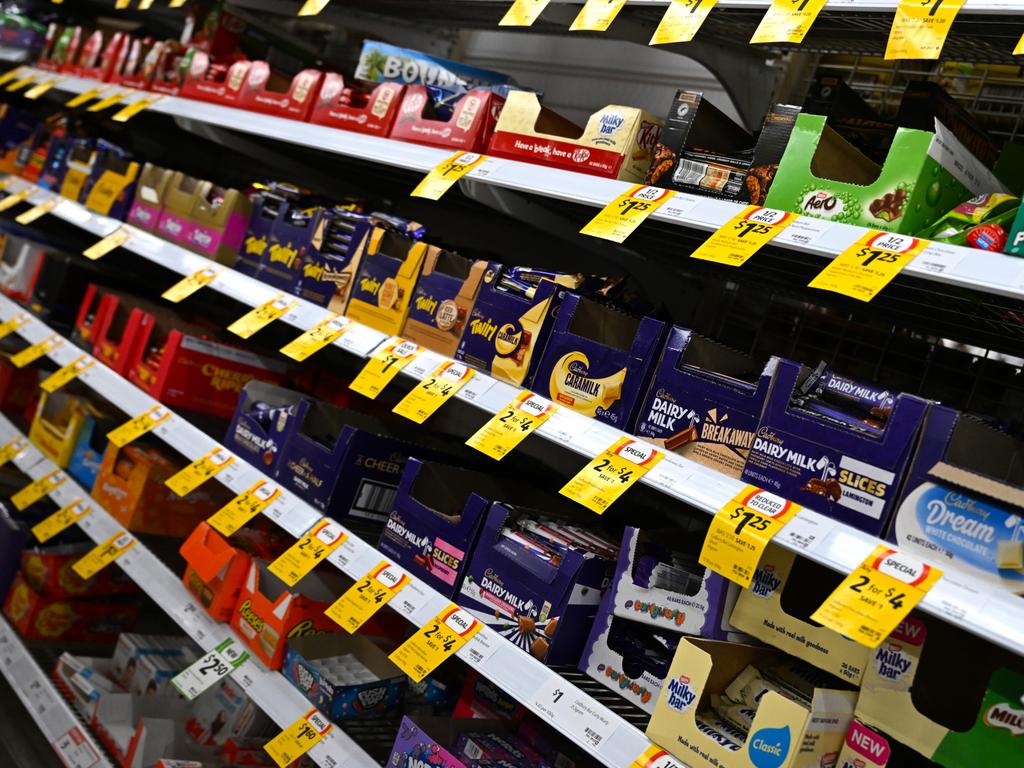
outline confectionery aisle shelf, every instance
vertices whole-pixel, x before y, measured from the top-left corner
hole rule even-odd
[[[824,9],[830,11],[876,12],[893,11],[898,7],[900,0],[827,0]],[[965,0],[961,13],[1024,13],[1024,5],[1018,0]],[[767,9],[773,0],[718,0],[716,7],[727,9]],[[646,6],[668,6],[672,0],[627,0],[629,5]],[[586,0],[553,0],[557,3],[583,5]],[[484,0],[499,5],[511,5],[511,0]],[[466,0],[471,3],[480,0]]]
[[[65,764],[82,768],[114,768],[86,728],[83,727],[68,703],[56,689],[48,676],[39,666],[26,648],[15,630],[4,618],[0,616],[0,672],[8,682],[55,751],[64,759]]]
[[[214,621],[193,599],[174,574],[155,555],[138,542],[115,561],[205,652],[230,637],[243,648],[245,644],[224,624]],[[47,737],[53,740],[63,737],[78,721],[32,660],[9,624],[0,619],[0,666],[40,725]],[[280,674],[269,670],[252,655],[231,675],[262,710],[284,729],[309,711],[311,704]],[[76,524],[96,543],[102,543],[123,530],[122,526],[100,506],[72,478],[68,478],[48,494],[50,499],[61,508],[83,498],[93,510]],[[309,753],[322,768],[377,768],[377,763],[336,726]],[[33,445],[29,445],[11,461],[34,481],[49,474],[58,468]],[[0,414],[0,444],[6,444],[24,435],[5,417]],[[110,765],[103,759],[95,763],[80,763],[81,767]],[[35,681],[41,681],[43,693],[32,687]],[[39,706],[45,706],[44,714],[37,715]]]
[[[164,97],[148,108],[153,111],[356,158],[426,172],[453,154],[453,150],[433,148],[410,143],[350,132],[177,97]],[[932,243],[904,269],[904,274],[957,286],[1024,300],[1024,259],[941,243]],[[500,158],[490,158],[465,176],[462,184],[478,182],[600,208],[631,187],[630,183]],[[867,229],[802,216],[773,240],[772,245],[831,259],[861,238]],[[650,216],[657,221],[709,231],[715,231],[743,209],[741,204],[680,193]],[[102,86],[111,92],[122,88],[82,78],[57,75],[29,68],[40,79],[60,78],[54,89],[77,94]],[[153,94],[138,92],[125,98],[128,103]],[[1024,12],[1024,1],[1017,4]]]

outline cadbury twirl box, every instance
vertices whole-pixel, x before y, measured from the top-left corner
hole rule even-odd
[[[378,227],[371,233],[368,247],[362,258],[350,296],[347,314],[352,319],[386,333],[396,335],[402,332],[408,315],[414,289],[426,256],[439,249],[395,232]]]
[[[562,303],[533,383],[534,389],[558,403],[627,431],[631,430],[664,333],[665,323],[647,316],[641,320],[571,293]]]
[[[236,408],[227,432],[224,445],[245,459],[252,465],[272,476],[276,475],[277,468],[282,456],[282,448],[287,442],[297,425],[302,422],[310,405],[309,400],[297,392],[254,379],[243,385]]]

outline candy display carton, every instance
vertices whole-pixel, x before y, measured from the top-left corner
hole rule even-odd
[[[665,323],[648,316],[640,320],[594,301],[570,294],[562,301],[533,383],[536,390],[556,403],[628,431],[632,429],[664,335]]]
[[[160,167],[147,162],[143,167],[136,185],[135,197],[126,219],[128,223],[150,232],[155,231],[163,215],[164,201],[168,188],[176,188],[180,186],[182,173]]]
[[[59,189],[61,195],[73,201],[83,202],[83,193],[96,160],[96,140],[89,138],[73,138],[69,147],[64,164],[64,170]]]
[[[92,406],[72,451],[67,467],[68,473],[88,490],[93,488],[102,463],[102,459],[107,443],[106,434],[124,422],[119,419],[114,419],[111,413],[98,410]]]
[[[662,121],[635,107],[607,106],[591,115],[584,130],[542,106],[536,93],[525,91],[512,91],[508,96],[495,126],[487,154],[559,167],[564,169],[640,183],[648,167],[662,128]]]
[[[32,137],[40,123],[40,119],[30,112],[12,107],[6,103],[0,106],[0,172],[15,173],[18,150]]]
[[[14,580],[3,607],[4,613],[17,630],[19,635],[26,640],[61,640],[67,642],[113,643],[120,632],[132,630],[140,611],[138,604],[106,601],[71,599],[47,596],[33,590],[20,574]]]
[[[124,220],[134,198],[135,185],[140,168],[139,163],[132,160],[120,149],[101,140],[98,144],[98,148],[80,199],[89,210],[112,218]]]
[[[777,361],[775,378],[741,477],[745,481],[876,536],[886,530],[889,518],[898,501],[899,488],[928,405],[926,400],[904,393],[891,397],[891,413],[881,427],[862,427],[853,420],[841,421],[793,404],[799,388],[812,373],[793,362],[781,359]]]
[[[212,617],[219,621],[228,621],[232,615],[251,565],[251,557],[243,551],[232,546],[206,522],[200,522],[179,549],[186,566],[181,582]]]
[[[763,367],[750,357],[681,327],[675,325],[670,331],[638,418],[635,434],[649,442],[733,477],[740,477],[759,422],[762,409],[770,387],[774,366],[772,361]]]
[[[52,71],[60,71],[71,62],[77,60],[78,50],[81,44],[82,34],[82,28],[76,25],[64,27],[52,22],[48,27],[44,47],[35,65],[41,69]]]
[[[252,61],[236,102],[237,107],[271,115],[305,121],[309,114],[318,93],[323,76],[321,71],[309,69],[303,70],[288,81],[272,72],[268,63],[264,61]]]
[[[42,393],[29,432],[29,438],[40,450],[46,456],[60,467],[67,468],[80,435],[89,420],[93,420],[88,401],[65,392],[58,391],[51,393]]]
[[[27,420],[35,410],[34,404],[38,396],[39,390],[40,371],[32,366],[16,368],[4,359],[0,358],[0,410],[10,414],[24,415]]]
[[[154,231],[163,238],[181,245],[186,245],[190,229],[190,216],[197,199],[208,194],[213,182],[186,175],[179,172],[173,174],[163,192],[162,199],[162,209]]]
[[[390,134],[391,138],[458,150],[481,153],[486,151],[505,100],[495,92],[484,89],[474,89],[461,96],[446,119],[436,114],[426,85],[407,85]]]
[[[347,81],[340,73],[326,72],[323,78],[317,98],[310,113],[309,122],[329,127],[386,137],[390,132],[406,87],[398,83],[380,83],[370,90],[355,81]]]
[[[246,232],[233,269],[247,275],[262,278],[263,261],[268,255],[269,243],[273,225],[281,214],[281,209],[286,207],[287,203],[273,198],[265,191],[260,191],[253,196],[251,213]]]
[[[149,89],[157,93],[174,96],[178,96],[188,71],[190,62],[196,53],[196,49],[192,48],[185,50],[179,42],[172,40],[166,40],[164,46],[154,51],[150,50],[150,57],[147,65],[151,64],[153,69]]]
[[[117,74],[115,66],[128,39],[127,32],[96,30],[87,36],[82,44],[77,59],[65,70],[77,76],[105,82],[110,81]]]
[[[375,227],[371,217],[334,208],[325,218],[314,242],[314,246],[307,251],[303,259],[301,276],[296,294],[302,298],[328,308],[335,313],[343,313],[347,308],[361,261]]]
[[[12,504],[0,502],[0,594],[7,595],[12,584],[19,571],[21,554],[24,548],[29,542],[31,536],[26,525],[21,521],[15,518],[16,511]]]
[[[190,228],[184,242],[186,247],[210,259],[226,265],[233,264],[245,235],[246,227],[251,214],[251,202],[240,190],[212,185],[205,194],[195,198],[189,217]]]
[[[23,550],[20,557],[20,568],[21,576],[31,589],[49,598],[67,598],[102,597],[117,594],[135,594],[140,591],[138,585],[120,569],[104,569],[88,580],[83,580],[71,567],[94,547],[91,541],[79,543],[37,546]]]
[[[189,98],[231,106],[236,105],[243,86],[249,73],[250,61],[236,61],[227,66],[211,61],[209,54],[203,51],[196,50],[192,57],[189,68],[181,89],[181,96]]]
[[[93,294],[87,293],[75,327],[85,340],[91,341],[93,354],[102,362],[120,375],[125,376],[144,351],[149,327],[153,320],[143,309],[131,306],[131,299],[118,292],[99,289]]]
[[[75,141],[74,136],[66,135],[53,135],[48,145],[42,168],[39,175],[38,186],[44,189],[57,191],[61,190],[67,169],[67,160]]]
[[[390,756],[386,764],[392,768],[414,768],[428,765],[432,768],[466,768],[465,762],[454,755],[445,747],[454,747],[453,739],[443,739],[440,734],[450,731],[452,725],[462,722],[475,723],[480,721],[473,720],[465,721],[446,720],[442,722],[418,717],[416,722],[403,715]]]
[[[119,64],[115,67],[111,80],[125,86],[141,90],[150,90],[155,69],[155,62],[159,57],[166,43],[149,38],[130,37],[123,47],[119,56]]]
[[[26,302],[32,294],[40,273],[44,267],[47,254],[46,249],[39,244],[30,240],[12,235],[6,235],[0,246],[2,253],[0,257],[0,289],[6,295],[19,302]]]
[[[350,297],[347,313],[350,318],[388,334],[397,335],[401,333],[407,319],[415,285],[425,259],[429,254],[437,252],[437,248],[378,227],[371,235],[368,248],[362,257]]]
[[[297,427],[304,422],[306,412],[310,406],[310,401],[300,393],[257,380],[252,380],[243,385],[224,443],[227,448],[270,476],[276,476],[277,469],[284,454],[282,450]]]

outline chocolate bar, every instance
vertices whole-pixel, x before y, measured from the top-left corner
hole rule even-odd
[[[665,439],[665,448],[670,451],[675,450],[680,447],[697,439],[697,427],[694,425],[672,435]]]

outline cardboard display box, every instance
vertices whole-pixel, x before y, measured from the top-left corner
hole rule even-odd
[[[96,159],[96,140],[89,138],[72,138],[64,163],[64,172],[59,191],[62,196],[77,202],[83,202],[83,193]]]
[[[40,450],[43,454],[60,467],[68,468],[72,454],[87,423],[94,420],[89,402],[84,399],[58,390],[52,393],[42,393],[29,432],[29,438]]]
[[[152,232],[156,229],[162,217],[165,196],[168,188],[177,188],[180,184],[181,172],[162,168],[147,162],[143,167],[136,186],[136,194],[126,221],[141,229]]]
[[[120,594],[137,594],[140,590],[134,581],[120,569],[104,569],[88,580],[84,580],[72,570],[72,566],[93,548],[93,542],[85,542],[70,544],[51,544],[55,539],[42,546],[36,546],[22,551],[20,559],[21,576],[31,589],[49,598],[68,598],[99,597]]]
[[[73,26],[63,27],[52,21],[48,27],[44,47],[35,66],[48,71],[60,71],[71,62],[77,60],[78,50],[81,44],[82,30],[80,26]]]
[[[268,63],[264,61],[252,61],[249,66],[247,75],[240,90],[236,103],[238,107],[266,114],[303,121],[309,116],[324,74],[317,70],[309,69],[303,70],[288,81],[273,73]]]
[[[205,522],[200,522],[179,549],[187,565],[181,581],[203,608],[217,621],[228,621],[233,613],[244,582],[250,570],[251,558],[247,553],[230,545],[225,539]]]
[[[63,180],[67,171],[67,161],[75,141],[74,137],[67,135],[54,135],[50,140],[46,150],[46,154],[39,177],[38,186],[46,190],[61,191],[63,184]]]
[[[376,228],[370,236],[369,246],[361,260],[350,298],[347,316],[387,334],[398,335],[403,330],[412,300],[413,290],[427,255],[438,252],[437,248],[382,228]]]
[[[152,317],[139,307],[133,305],[136,301],[119,292],[98,289],[93,295],[87,292],[76,328],[86,339],[92,341],[93,353],[98,359],[121,376],[126,376],[144,352],[149,327],[153,321]]]
[[[181,245],[186,245],[190,229],[189,216],[197,198],[207,195],[213,183],[175,171],[163,192],[162,201],[162,210],[154,231],[163,238]]]
[[[272,477],[276,476],[278,467],[284,455],[282,450],[297,427],[303,422],[311,401],[300,393],[254,379],[246,383],[242,389],[223,444],[229,449]]]
[[[228,66],[212,61],[208,52],[196,50],[192,57],[188,71],[181,88],[181,96],[193,99],[231,106],[235,106],[248,75],[251,61],[234,61]]]
[[[79,199],[90,211],[116,219],[124,220],[134,198],[136,182],[140,168],[139,163],[131,160],[129,155],[119,148],[100,139],[86,182]]]
[[[6,295],[20,303],[27,302],[32,294],[39,275],[43,268],[48,254],[40,244],[12,235],[5,235],[0,245],[2,252],[0,259],[0,289]]]
[[[115,66],[128,39],[127,33],[119,31],[95,30],[82,43],[78,58],[69,66],[63,70],[77,76],[105,82],[110,81],[116,74]]]
[[[484,89],[474,89],[462,95],[453,108],[448,120],[436,116],[426,85],[412,84],[407,86],[390,133],[391,138],[457,150],[479,153],[485,153],[506,100],[494,92]]]
[[[184,244],[191,250],[222,264],[228,265],[233,264],[243,240],[247,224],[251,214],[251,203],[246,195],[236,189],[212,185],[206,194],[195,198],[189,217],[191,227]]]
[[[309,119],[310,123],[362,133],[380,136],[389,135],[406,87],[398,83],[381,83],[369,90],[357,81],[347,80],[340,74],[328,71],[324,76],[316,101],[312,108]]]
[[[130,37],[122,49],[118,63],[114,69],[111,80],[124,86],[141,90],[150,90],[157,63],[167,42],[155,40],[149,37],[144,38]]]
[[[133,629],[140,610],[138,604],[62,598],[47,596],[33,590],[20,574],[14,580],[3,607],[4,613],[25,640],[61,640],[68,642],[113,643],[119,633]]]

